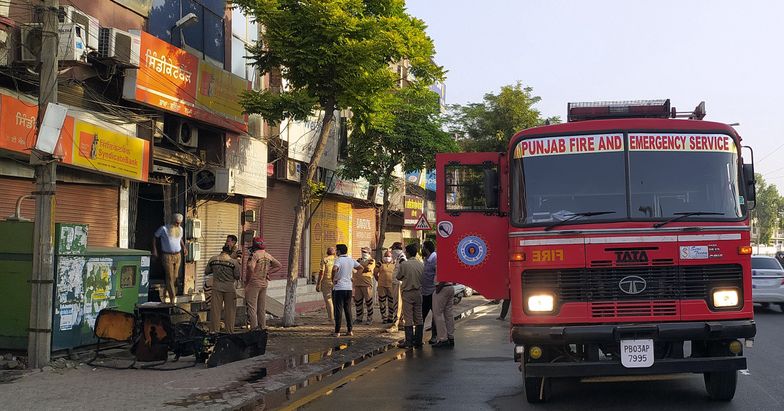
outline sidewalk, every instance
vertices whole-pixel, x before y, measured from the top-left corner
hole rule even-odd
[[[298,317],[298,327],[282,328],[276,320],[270,322],[268,347],[265,355],[209,369],[200,366],[172,371],[144,370],[115,370],[62,361],[55,364],[62,367],[27,372],[19,379],[3,383],[6,379],[0,378],[0,408],[11,410],[28,410],[116,409],[120,410],[157,409],[263,409],[265,401],[271,405],[283,403],[299,388],[308,386],[374,355],[387,351],[402,337],[402,332],[390,333],[380,324],[355,326],[353,337],[334,338],[331,334],[332,326],[326,324],[324,310]],[[456,316],[487,303],[480,297],[465,298],[455,309]]]

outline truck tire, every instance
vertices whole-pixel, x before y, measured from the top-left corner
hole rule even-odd
[[[551,391],[551,382],[549,378],[539,377],[527,377],[523,376],[526,399],[528,403],[545,403],[549,399]]]
[[[733,371],[709,372],[704,373],[704,379],[707,392],[711,400],[718,401],[729,401],[733,399],[736,391],[737,383],[737,371],[733,370]]]

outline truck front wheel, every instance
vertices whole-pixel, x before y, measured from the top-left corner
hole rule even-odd
[[[551,382],[549,378],[543,377],[527,377],[523,376],[526,399],[528,403],[544,403],[549,399],[551,390]]]
[[[738,371],[734,371],[708,372],[704,373],[704,379],[707,392],[711,400],[720,401],[729,401],[733,399],[736,391]]]

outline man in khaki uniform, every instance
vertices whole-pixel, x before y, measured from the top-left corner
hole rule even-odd
[[[376,265],[375,261],[370,255],[371,250],[368,246],[361,249],[362,255],[357,261],[364,269],[356,271],[353,278],[354,292],[354,299],[356,310],[356,316],[355,325],[362,322],[364,307],[367,311],[367,317],[366,324],[372,324],[373,310],[373,275]]]
[[[404,348],[421,348],[423,344],[422,340],[424,328],[422,314],[422,297],[420,289],[424,270],[424,266],[422,262],[415,258],[417,254],[417,248],[416,244],[410,244],[406,246],[406,253],[408,260],[401,263],[397,271],[396,278],[401,281],[403,313],[403,317],[405,324],[405,341],[400,343],[397,347]]]
[[[396,265],[393,260],[391,251],[387,250],[384,255],[383,259],[380,264],[376,267],[375,275],[377,282],[377,292],[382,320],[384,324],[392,323],[397,320],[397,297],[396,292],[399,292],[394,285],[397,281],[394,277],[394,272]]]
[[[403,251],[403,247],[401,242],[394,242],[390,248],[392,253],[392,257],[395,264],[395,268],[393,274],[394,281],[393,282],[393,294],[395,311],[393,311],[392,326],[387,332],[395,332],[399,331],[399,326],[403,319],[402,316],[402,293],[400,285],[400,281],[397,280],[397,276],[399,269],[401,263],[407,260],[406,255]],[[404,322],[402,325],[405,326]]]
[[[326,253],[328,254],[322,259],[315,290],[322,293],[328,318],[330,323],[334,323],[334,309],[332,297],[333,284],[332,277],[332,273],[335,260],[335,247],[328,247]]]
[[[211,315],[210,332],[216,332],[220,331],[221,310],[223,313],[227,333],[234,333],[236,306],[236,293],[235,284],[241,277],[241,270],[239,262],[231,257],[232,248],[225,244],[221,253],[215,256],[211,257],[205,270],[205,275],[212,276],[212,284],[213,288],[212,293],[210,317]]]

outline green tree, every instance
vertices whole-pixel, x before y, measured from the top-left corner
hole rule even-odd
[[[534,107],[542,98],[533,94],[533,89],[529,87],[524,87],[519,80],[516,84],[503,86],[498,94],[486,93],[481,103],[470,103],[466,105],[454,105],[450,107],[448,121],[448,125],[450,132],[454,133],[464,151],[491,152],[502,152],[506,151],[510,138],[521,130],[549,123],[559,123],[561,119],[557,116],[542,119],[540,111]]]
[[[752,213],[752,217],[758,231],[758,244],[768,245],[779,224],[779,210],[784,206],[784,202],[780,196],[776,186],[772,184],[767,184],[759,173],[755,175],[756,183],[756,203],[755,208]]]
[[[399,163],[406,172],[434,167],[436,153],[455,151],[458,147],[450,134],[443,130],[443,121],[440,110],[439,96],[420,83],[415,83],[402,89],[391,91],[381,102],[380,108],[373,115],[359,116],[367,120],[366,124],[355,124],[348,150],[348,155],[341,174],[350,179],[365,178],[371,184],[383,189],[383,205],[378,227],[376,258],[381,259],[381,247],[384,242],[388,216],[390,194],[396,187],[396,180],[393,173]]]
[[[388,90],[393,88],[397,79],[389,67],[392,63],[406,59],[410,62],[412,74],[427,84],[443,77],[443,69],[433,63],[434,47],[432,40],[426,35],[424,22],[407,14],[404,0],[233,0],[245,15],[253,16],[264,29],[259,42],[248,49],[249,59],[263,74],[280,69],[287,86],[281,91],[268,90],[244,93],[241,100],[246,112],[260,114],[268,121],[274,124],[290,118],[303,120],[319,110],[324,113],[310,162],[302,174],[289,251],[287,283],[283,322],[284,326],[293,326],[295,322],[296,290],[302,234],[305,228],[306,210],[314,194],[311,189],[333,123],[334,111],[352,107],[361,116],[370,115]]]

